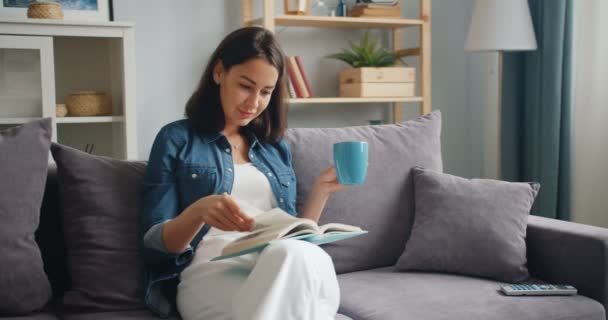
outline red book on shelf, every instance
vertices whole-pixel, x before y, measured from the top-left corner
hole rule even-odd
[[[295,67],[291,64],[290,57],[286,57],[285,62],[289,79],[294,89],[297,98],[302,98],[303,96],[301,89],[298,85],[298,84],[294,68]]]
[[[302,67],[302,65],[299,56],[295,56],[295,59],[297,63],[298,67],[300,71],[305,85],[308,92],[308,97],[312,97],[313,95],[313,94],[309,85],[309,83]]]
[[[295,84],[299,89],[301,94],[301,98],[306,98],[310,97],[310,96],[305,85],[305,84],[301,71],[298,66],[296,61],[295,56],[290,56],[289,59],[295,78]]]

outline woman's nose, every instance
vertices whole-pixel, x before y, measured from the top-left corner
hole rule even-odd
[[[259,103],[259,94],[255,93],[253,93],[249,95],[246,101],[246,104],[248,108],[257,108]]]

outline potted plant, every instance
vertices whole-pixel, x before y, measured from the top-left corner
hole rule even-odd
[[[350,48],[344,49],[340,52],[326,56],[326,58],[336,59],[344,62],[348,64],[353,68],[344,69],[340,74],[340,97],[406,97],[415,95],[415,69],[410,67],[398,66],[397,62],[405,63],[393,52],[378,46],[378,39],[370,37],[369,31],[366,31],[359,43],[349,42]]]

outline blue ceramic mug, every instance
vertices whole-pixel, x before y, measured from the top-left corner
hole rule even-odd
[[[346,141],[333,144],[334,163],[338,180],[339,183],[343,185],[360,185],[364,183],[366,177],[368,164],[368,143],[363,141]]]

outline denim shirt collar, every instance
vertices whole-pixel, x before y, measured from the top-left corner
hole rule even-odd
[[[212,133],[200,133],[201,138],[204,143],[207,144],[215,141],[223,137],[226,137],[220,132],[214,132]],[[253,148],[260,144],[259,140],[258,139],[253,131],[247,127],[243,127],[242,129],[243,133],[247,136],[248,139],[251,144],[251,148]]]

